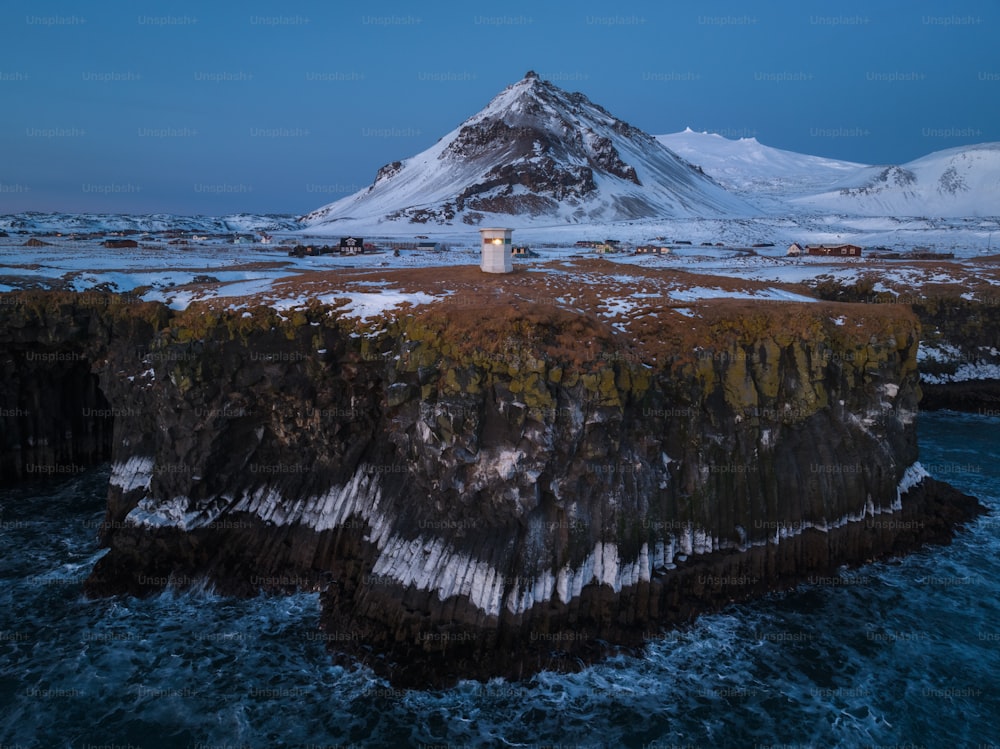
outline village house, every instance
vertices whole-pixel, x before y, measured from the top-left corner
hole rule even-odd
[[[606,239],[602,241],[598,240],[579,240],[574,243],[574,247],[592,249],[599,253],[616,252],[623,251],[625,247],[620,240],[614,239]]]
[[[360,237],[341,237],[339,244],[339,249],[341,254],[352,255],[362,254],[364,250],[364,240]]]
[[[810,245],[806,247],[807,254],[813,256],[838,257],[860,257],[862,253],[862,248],[858,246],[849,244],[841,245]]]
[[[295,256],[299,257],[314,256],[332,254],[335,250],[340,249],[327,245],[321,246],[307,245],[297,245],[288,251],[289,256]]]
[[[796,242],[791,244],[788,249],[786,255],[793,257],[800,257],[803,253],[803,249],[801,245]]]
[[[636,248],[636,254],[651,254],[666,255],[672,253],[672,248],[662,245],[641,245]]]
[[[440,251],[444,249],[442,243],[433,241],[422,241],[417,243],[417,251]]]

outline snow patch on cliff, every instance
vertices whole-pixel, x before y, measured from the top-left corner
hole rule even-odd
[[[519,468],[526,456],[523,451],[511,449],[483,449],[476,467],[476,479],[490,480],[492,474],[505,481],[513,481],[517,476]]]
[[[944,373],[939,375],[924,373],[920,375],[921,381],[931,384],[946,384],[952,382],[959,382],[983,380],[1000,380],[1000,364],[982,362],[961,364],[954,373],[948,374]]]
[[[902,510],[902,496],[921,483],[926,478],[930,475],[919,461],[907,467],[898,485],[896,501],[892,505],[892,510],[897,511]]]
[[[140,488],[148,488],[153,474],[154,466],[153,458],[145,456],[132,456],[124,463],[117,462],[112,465],[109,483],[121,489],[124,494]]]
[[[890,514],[902,508],[902,496],[929,475],[918,462],[905,469],[891,507],[876,507],[869,497],[856,512],[835,520],[776,522],[774,535],[747,543],[745,530],[739,543],[720,539],[691,524],[658,540],[652,550],[644,543],[634,560],[623,559],[618,544],[599,541],[579,564],[543,570],[531,578],[508,578],[488,562],[455,549],[443,538],[423,536],[408,539],[392,532],[390,520],[380,511],[381,489],[378,473],[369,466],[361,466],[351,480],[320,495],[289,502],[273,489],[263,488],[239,500],[229,512],[247,512],[275,525],[303,524],[322,532],[342,527],[352,516],[362,518],[370,529],[367,539],[380,551],[370,574],[396,584],[436,593],[442,601],[452,596],[466,596],[474,607],[492,617],[500,616],[504,608],[516,615],[555,598],[568,604],[590,584],[608,585],[616,593],[674,568],[692,555],[702,555],[725,549],[745,549],[794,538],[809,528],[824,532],[880,514]],[[128,515],[128,522],[153,527],[177,527],[186,531],[211,523],[219,515],[207,511],[189,512],[189,498],[179,497],[165,502],[145,499]],[[119,486],[147,486],[153,469],[152,458],[134,458],[113,470]]]
[[[202,525],[200,512],[188,512],[190,501],[187,497],[179,496],[167,501],[159,501],[148,497],[141,500],[138,504],[126,517],[126,522],[133,525],[153,528],[162,527],[174,527],[186,532],[194,529]]]
[[[452,595],[467,595],[474,606],[491,615],[499,615],[504,589],[504,577],[488,563],[452,549],[441,539],[432,539],[421,537],[409,539],[394,536],[388,539],[372,570],[374,576],[385,577],[405,587],[412,585],[421,590],[436,591],[442,600]]]
[[[345,290],[323,295],[302,295],[295,297],[283,298],[275,293],[268,301],[269,306],[277,310],[287,311],[306,307],[311,299],[317,299],[320,303],[331,305],[346,299],[348,303],[338,308],[338,315],[365,320],[384,314],[403,305],[420,305],[440,301],[443,297],[430,295],[424,292],[405,292],[389,289],[373,292],[351,291]]]
[[[247,512],[256,515],[266,522],[282,525],[300,523],[319,531],[331,530],[341,526],[353,515],[360,515],[372,528],[372,535],[377,536],[380,529],[384,527],[384,520],[377,510],[381,497],[381,487],[376,475],[370,473],[367,466],[362,466],[345,485],[333,487],[323,494],[288,502],[277,491],[265,487],[244,498],[233,507],[232,512]]]

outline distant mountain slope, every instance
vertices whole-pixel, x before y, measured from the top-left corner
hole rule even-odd
[[[0,229],[9,231],[26,230],[32,232],[53,232],[74,233],[136,231],[143,232],[157,232],[169,230],[189,231],[208,234],[238,232],[294,230],[298,227],[293,216],[274,214],[261,215],[244,213],[218,217],[163,214],[105,214],[83,213],[76,214],[25,212],[16,214],[0,215]]]
[[[506,88],[483,109],[425,151],[413,157],[383,166],[371,187],[308,214],[301,220],[311,228],[345,220],[483,224],[501,222],[516,225],[535,221],[585,223],[657,217],[731,216],[757,214],[756,210],[660,144],[655,138],[616,118],[580,93],[568,93],[529,72],[522,80]]]
[[[865,169],[867,165],[802,154],[763,145],[754,138],[728,139],[718,134],[703,132],[699,133],[688,128],[681,132],[656,136],[658,141],[675,153],[701,168],[723,186],[748,198],[763,197],[791,198],[826,190],[833,184],[856,175]]]
[[[938,151],[900,166],[869,167],[818,194],[799,198],[793,201],[796,205],[832,212],[871,216],[976,217],[1000,215],[1000,143],[986,143]]]

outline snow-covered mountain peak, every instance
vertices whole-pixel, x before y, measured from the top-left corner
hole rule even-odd
[[[870,216],[918,216],[951,218],[999,215],[1000,208],[1000,143],[973,144],[942,150],[901,165],[873,166],[792,152],[766,146],[751,136],[733,140],[714,133],[698,132],[689,127],[681,132],[658,136],[658,140],[674,152],[701,168],[724,186],[770,212],[818,212]]]
[[[682,132],[657,136],[658,140],[669,149],[701,168],[724,186],[751,199],[768,203],[819,191],[840,180],[855,176],[865,165],[782,150],[762,144],[753,135],[731,140],[716,133],[698,132],[688,127]]]
[[[498,94],[479,112],[468,119],[465,124],[469,124],[481,119],[498,118],[512,124],[527,120],[533,122],[543,122],[551,118],[560,119],[569,114],[578,116],[585,113],[592,117],[598,112],[607,123],[618,121],[605,110],[589,101],[586,97],[579,93],[566,92],[553,84],[538,77],[534,71],[528,71],[524,78],[510,85]]]
[[[311,226],[352,219],[363,222],[402,221],[481,224],[489,213],[510,224],[513,216],[523,223],[539,219],[562,222],[614,221],[639,218],[710,215],[749,215],[757,212],[647,134],[615,116],[580,93],[568,93],[530,71],[524,78],[505,88],[482,109],[423,153],[382,167],[370,188],[308,214],[303,220]]]
[[[821,193],[800,198],[795,201],[799,206],[856,215],[960,217],[1000,216],[1000,143],[994,142],[956,147],[935,152],[902,165],[876,166],[861,170],[848,178],[832,184]]]

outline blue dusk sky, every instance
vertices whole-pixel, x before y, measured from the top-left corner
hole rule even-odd
[[[619,117],[654,135],[689,127],[734,137],[753,136],[768,146],[867,163],[901,163],[940,149],[1000,139],[1000,4],[995,0],[924,0],[738,3],[734,2],[452,2],[267,2],[60,2],[4,0],[0,13],[0,211],[166,212],[210,215],[241,211],[301,214],[366,187],[382,164],[418,154],[531,69],[565,89],[580,91]]]

